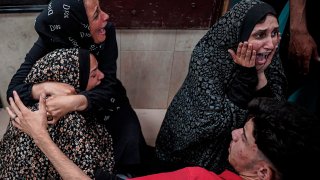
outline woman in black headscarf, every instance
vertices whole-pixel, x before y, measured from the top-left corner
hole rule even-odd
[[[159,159],[167,162],[176,163],[180,166],[201,166],[218,173],[225,169],[228,164],[227,160],[228,150],[232,130],[243,126],[247,112],[247,103],[255,97],[262,96],[268,96],[279,100],[285,100],[286,81],[277,50],[277,45],[280,39],[277,21],[275,17],[275,12],[272,7],[257,0],[243,0],[235,6],[217,21],[197,44],[192,54],[188,74],[182,86],[175,96],[168,109],[156,141],[156,152]],[[265,22],[270,13],[274,19],[274,24],[260,29],[259,25]],[[257,44],[262,44],[258,49]]]
[[[16,90],[25,105],[32,105],[39,99],[39,95],[43,92],[53,97],[46,101],[48,113],[53,117],[52,123],[56,123],[61,117],[71,111],[75,110],[94,115],[98,117],[97,119],[105,123],[113,137],[114,141],[115,155],[117,165],[127,165],[140,163],[141,153],[146,144],[142,134],[138,118],[131,106],[127,97],[125,89],[120,81],[116,78],[116,61],[118,56],[118,52],[114,25],[108,21],[109,16],[99,8],[99,0],[52,0],[37,18],[35,24],[35,29],[39,35],[39,38],[26,56],[25,60],[11,80],[7,92],[7,98],[12,97],[13,90]],[[100,85],[89,91],[83,91],[75,95],[75,88],[62,83],[43,82],[35,85],[32,83],[23,83],[32,66],[36,61],[47,53],[58,48],[69,48],[71,47],[78,47],[90,50],[96,57],[99,63],[99,68],[105,75],[105,77]]]
[[[51,137],[61,150],[89,176],[93,178],[95,169],[103,169],[109,172],[113,172],[114,164],[114,157],[112,143],[112,139],[104,125],[97,123],[94,117],[83,115],[78,112],[70,112],[61,118],[57,124],[49,126],[49,132]],[[90,90],[100,83],[104,76],[102,72],[97,69],[97,61],[93,55],[90,55],[88,50],[74,48],[72,49],[58,49],[49,53],[35,63],[24,82],[36,84],[46,81],[51,81],[69,84],[74,87],[79,91]],[[13,179],[17,178],[28,179],[56,179],[60,177],[46,157],[28,136],[12,126],[11,120],[0,144],[0,179]],[[28,107],[33,111],[38,110],[38,103]]]

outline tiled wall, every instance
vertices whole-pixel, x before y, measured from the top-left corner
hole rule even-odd
[[[118,77],[123,83],[126,88],[132,104],[135,108],[152,109],[165,109],[171,101],[172,97],[180,86],[186,74],[191,53],[195,44],[205,34],[206,30],[117,30],[117,39],[119,48],[118,69]],[[1,60],[0,73],[1,78],[0,82],[1,90],[1,97],[4,98],[7,86],[12,76],[23,61],[26,54],[36,40],[37,36],[33,28],[35,18],[37,14],[29,13],[24,14],[0,14],[0,56]]]
[[[119,49],[118,68],[118,77],[126,87],[128,96],[132,105],[137,111],[140,119],[147,119],[154,118],[160,120],[160,125],[166,109],[171,101],[173,96],[181,85],[186,75],[191,53],[195,45],[206,32],[206,30],[132,30],[134,29],[126,30],[122,29],[117,31],[117,40]],[[33,28],[36,13],[27,13],[25,14],[0,14],[0,60],[1,64],[0,69],[0,91],[5,107],[7,104],[5,98],[5,93],[10,80],[24,59],[25,55],[38,37]],[[147,125],[143,124],[141,128],[151,129]],[[155,135],[153,129],[150,132],[153,139]],[[157,128],[159,127],[159,122],[156,122]]]
[[[127,90],[132,104],[135,108],[166,109],[176,91],[180,86],[186,75],[190,58],[193,47],[206,31],[204,30],[121,30],[117,33],[120,34],[120,78]]]

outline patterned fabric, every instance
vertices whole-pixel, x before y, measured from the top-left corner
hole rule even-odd
[[[83,0],[51,0],[48,5],[39,15],[36,19],[35,25],[35,29],[41,38],[49,44],[57,48],[77,47],[88,49],[96,55],[104,48],[102,43],[99,45],[94,43],[90,33],[88,20],[85,9],[84,5]]]
[[[158,135],[156,142],[156,150],[157,156],[160,160],[189,165],[195,165],[204,167],[217,173],[222,172],[228,165],[227,159],[228,155],[228,149],[231,138],[231,130],[244,126],[247,109],[240,107],[227,96],[227,92],[234,77],[241,76],[238,74],[240,66],[235,64],[227,50],[231,48],[236,51],[239,41],[239,34],[246,14],[249,9],[255,5],[261,3],[259,0],[243,0],[235,6],[217,21],[197,44],[193,51],[190,62],[188,74],[182,86],[173,99],[168,109]],[[286,81],[283,71],[278,53],[277,52],[266,72],[268,83],[274,97],[279,100],[284,100]]]
[[[77,112],[71,112],[60,119],[56,125],[49,125],[49,132],[53,140],[63,152],[74,162],[88,175],[93,178],[94,172],[97,168],[101,168],[107,171],[112,172],[114,165],[114,158],[111,137],[104,126],[96,123],[96,121],[86,120],[93,117],[85,117]],[[0,145],[0,179],[59,179],[60,177],[44,154],[38,149],[30,137],[12,126],[10,122],[6,132]],[[44,81],[54,81],[66,83],[71,85],[78,89],[80,85],[80,74],[79,67],[82,61],[88,61],[88,59],[79,59],[79,50],[74,48],[72,49],[58,49],[48,54],[36,62],[25,81],[26,83],[30,82],[37,83]],[[38,109],[38,104],[28,108],[34,111]]]

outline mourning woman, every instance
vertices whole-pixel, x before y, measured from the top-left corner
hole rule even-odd
[[[12,78],[7,91],[7,98],[11,97],[14,89],[20,96],[25,105],[31,105],[38,101],[40,94],[54,95],[52,99],[47,99],[46,103],[48,113],[54,118],[52,123],[56,123],[64,115],[74,110],[97,116],[100,122],[105,124],[109,131],[112,135],[114,140],[115,158],[118,169],[119,168],[141,163],[141,153],[146,145],[141,129],[137,115],[131,106],[124,87],[120,81],[116,78],[118,52],[115,27],[109,20],[109,15],[104,12],[101,8],[98,0],[51,0],[46,8],[37,16],[35,24],[35,29],[39,37],[31,49],[27,54],[25,60]],[[49,52],[59,48],[74,48],[72,47],[87,49],[94,55],[99,63],[99,69],[104,73],[105,77],[97,87],[77,93],[73,87],[63,83],[44,82],[36,84],[24,81],[31,68],[35,62]]]
[[[92,116],[73,111],[60,118],[58,122],[49,126],[49,133],[53,140],[69,158],[83,170],[88,176],[93,177],[94,173],[96,169],[103,169],[109,172],[113,172],[114,166],[114,156],[112,144],[112,139],[105,126],[101,124]],[[99,85],[104,77],[104,75],[98,68],[98,64],[96,59],[88,50],[82,49],[72,48],[70,49],[58,49],[49,53],[35,63],[25,80],[24,83],[30,83],[35,84],[48,81],[53,82],[64,83],[74,87],[78,93],[87,90],[87,91]],[[51,164],[48,159],[44,156],[31,139],[12,125],[11,120],[0,144],[0,179],[57,179],[60,177]],[[34,111],[38,109],[38,103],[27,107]],[[53,120],[48,118],[48,123]],[[53,98],[49,95],[47,99]]]
[[[279,101],[285,100],[286,81],[278,54],[277,47],[280,40],[279,27],[275,12],[271,6],[258,0],[243,0],[235,6],[217,21],[197,44],[192,53],[188,73],[184,82],[169,106],[156,141],[156,149],[157,157],[163,161],[173,163],[179,167],[188,166],[200,166],[215,172],[220,172],[229,166],[227,159],[228,155],[228,149],[231,138],[231,131],[244,125],[247,114],[247,104],[255,97],[264,96],[271,97]]]

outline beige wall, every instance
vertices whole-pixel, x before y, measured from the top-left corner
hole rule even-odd
[[[159,109],[165,109],[170,102],[177,89],[181,84],[186,74],[191,52],[194,46],[201,37],[205,34],[206,30],[117,30],[117,39],[119,48],[118,69],[118,77],[123,83],[127,90],[132,104],[135,108]],[[36,39],[37,35],[33,27],[35,18],[37,14],[31,13],[23,14],[0,14],[0,56],[1,60],[0,73],[1,78],[0,83],[2,99],[4,98],[7,86],[12,76],[16,71],[24,59],[25,55],[32,46]]]
[[[141,121],[147,122],[142,124],[147,141],[152,145],[166,110],[172,98],[184,80],[187,71],[191,53],[195,45],[206,32],[205,30],[128,30],[117,30],[117,38],[119,50],[118,67],[118,77],[126,87],[128,96],[132,105],[136,110]],[[11,78],[23,61],[26,54],[37,38],[37,35],[33,28],[36,13],[26,13],[24,14],[0,14],[0,56],[1,60],[0,73],[0,91],[3,102],[7,105],[5,98],[7,87]]]

